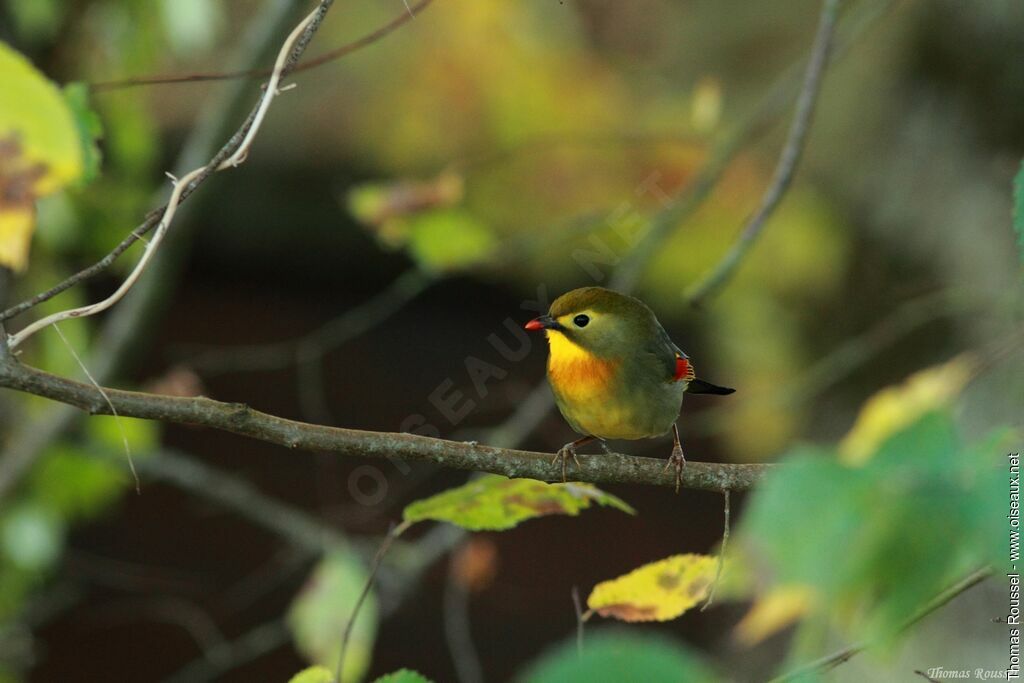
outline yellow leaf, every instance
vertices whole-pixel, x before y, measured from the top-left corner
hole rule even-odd
[[[15,270],[21,270],[27,262],[29,250],[34,223],[35,211],[33,206],[5,208],[0,202],[0,266],[6,265]],[[2,180],[0,180],[0,187],[2,187]]]
[[[901,384],[884,389],[873,396],[865,403],[853,427],[840,444],[840,460],[849,465],[861,465],[868,461],[882,443],[895,433],[908,426],[926,413],[947,405],[960,393],[971,377],[975,368],[975,361],[967,355],[961,355],[946,363],[917,372]]]
[[[325,667],[321,666],[313,666],[299,672],[290,679],[288,683],[333,683],[334,679],[334,675],[332,671]]]
[[[37,198],[53,192],[80,177],[83,171],[82,148],[77,127],[71,112],[57,87],[34,68],[28,60],[5,44],[0,43],[0,129],[0,264],[19,271],[25,267],[34,219],[34,205]]]
[[[773,589],[757,601],[736,627],[735,636],[738,641],[748,646],[756,644],[773,634],[797,621],[809,611],[814,603],[814,591],[810,586],[790,585]]]
[[[629,622],[652,621],[664,621],[674,619],[705,599],[716,575],[717,558],[709,555],[685,554],[672,556],[640,567],[618,578],[603,582],[594,587],[587,601],[588,607],[604,617],[612,617]]]

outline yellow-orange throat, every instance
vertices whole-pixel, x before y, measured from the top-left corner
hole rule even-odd
[[[548,330],[547,335],[550,348],[550,353],[548,365],[549,379],[556,391],[571,400],[579,401],[598,398],[608,390],[618,364],[617,362],[599,358],[567,338],[563,333]]]

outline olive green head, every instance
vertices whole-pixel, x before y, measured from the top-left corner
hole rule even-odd
[[[585,287],[573,290],[559,297],[551,304],[548,315],[538,318],[527,325],[527,329],[546,329],[549,336],[561,335],[574,344],[596,355],[604,357],[617,357],[627,355],[642,345],[659,326],[652,311],[641,300],[601,287]]]

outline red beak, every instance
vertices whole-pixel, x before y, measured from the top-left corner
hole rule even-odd
[[[553,329],[558,330],[563,328],[555,319],[548,315],[543,315],[526,323],[525,328],[526,330],[533,331],[544,329]]]

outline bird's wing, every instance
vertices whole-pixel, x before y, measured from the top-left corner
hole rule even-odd
[[[668,381],[691,381],[694,377],[694,369],[687,356],[671,339],[662,327],[656,323],[655,333],[650,336],[651,340],[647,352],[656,358],[664,369],[664,375]]]

